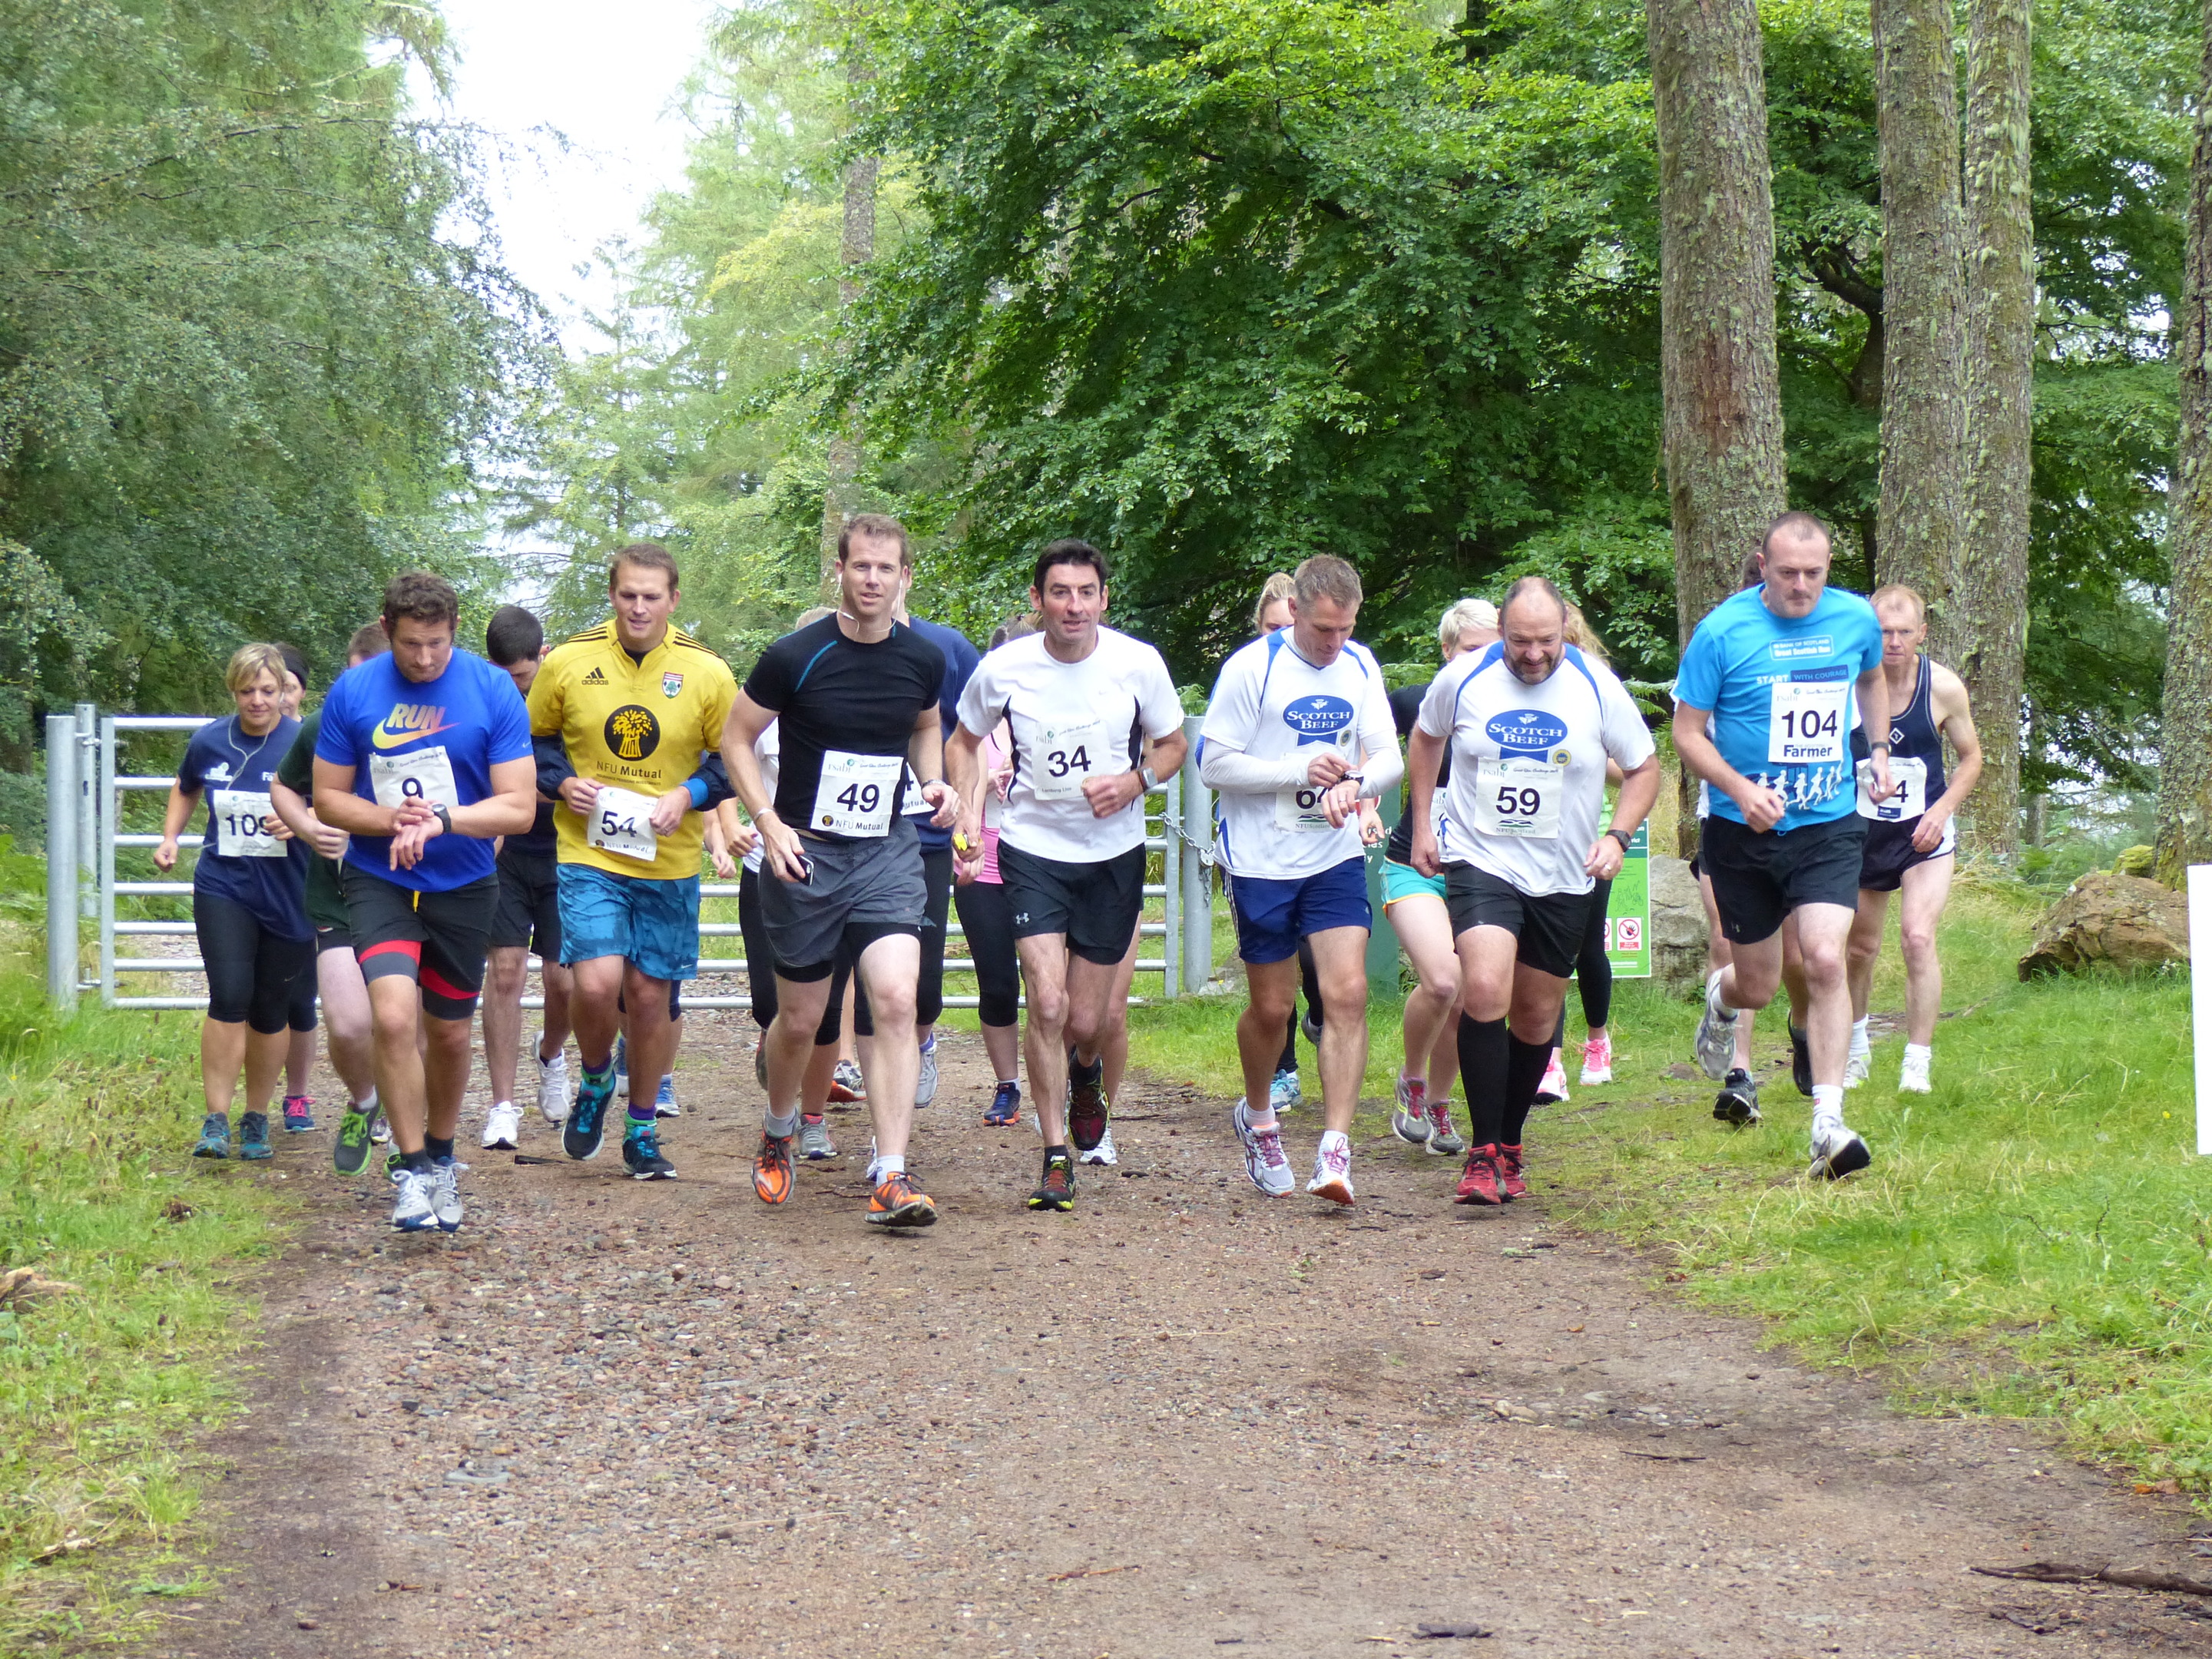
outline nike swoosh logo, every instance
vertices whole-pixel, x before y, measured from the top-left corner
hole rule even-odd
[[[437,726],[418,730],[404,730],[396,732],[388,731],[385,723],[380,722],[372,731],[372,743],[379,750],[392,748],[409,742],[434,735],[452,727],[455,722],[442,722]]]

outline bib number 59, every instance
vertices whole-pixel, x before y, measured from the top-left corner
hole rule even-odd
[[[1535,818],[1540,812],[1543,806],[1541,793],[1537,787],[1503,786],[1497,790],[1495,809],[1500,818],[1515,817]]]

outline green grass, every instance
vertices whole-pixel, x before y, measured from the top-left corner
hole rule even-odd
[[[198,1444],[236,1408],[230,1364],[253,1334],[254,1308],[238,1289],[240,1273],[276,1249],[289,1214],[265,1173],[234,1164],[191,1166],[187,1152],[198,1116],[197,1016],[82,1012],[65,1024],[50,1018],[38,981],[19,959],[0,966],[0,1269],[26,1265],[77,1289],[21,1312],[0,1311],[0,1653],[123,1639],[142,1625],[145,1609],[196,1576],[173,1564],[173,1547],[197,1513]]]
[[[1639,982],[1620,986],[1613,1019],[1620,1082],[1538,1115],[1528,1139],[1554,1215],[1658,1251],[1682,1295],[1771,1321],[1771,1337],[1814,1360],[1875,1370],[1917,1407],[2051,1418],[2074,1448],[2197,1492],[2212,1492],[2212,1175],[2195,1158],[2187,975],[2016,981],[2014,969],[2041,899],[2010,888],[1962,884],[1943,927],[1947,1009],[1968,1011],[1938,1027],[1932,1096],[1900,1097],[1893,1089],[1901,1037],[1876,1044],[1874,1081],[1850,1097],[1849,1116],[1876,1152],[1871,1171],[1835,1186],[1802,1179],[1808,1107],[1765,1062],[1784,1053],[1779,1015],[1767,1015],[1759,1036],[1767,1122],[1752,1132],[1728,1132],[1710,1118],[1711,1085],[1665,1075],[1687,1058],[1694,1009]],[[1139,1062],[1212,1090],[1235,1091],[1234,999],[1205,999],[1137,1012],[1132,1036]],[[1398,1003],[1372,1006],[1368,1095],[1383,1096],[1398,1056]],[[1904,988],[1893,941],[1872,1000],[1875,1011],[1901,1010]]]

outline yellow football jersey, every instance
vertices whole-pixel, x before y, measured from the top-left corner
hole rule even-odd
[[[611,619],[557,646],[541,665],[528,696],[532,737],[558,734],[579,776],[651,799],[682,786],[699,768],[703,755],[715,751],[737,690],[732,672],[720,656],[675,627],[641,662],[630,658]],[[633,877],[673,880],[699,874],[705,821],[699,812],[688,812],[676,833],[656,840],[652,860],[609,848],[638,843],[619,833],[623,825],[592,826],[562,801],[555,809],[558,860]],[[601,828],[603,845],[592,845],[592,828]]]

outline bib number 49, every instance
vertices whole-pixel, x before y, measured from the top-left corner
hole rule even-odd
[[[862,784],[855,783],[848,786],[835,796],[836,802],[848,812],[857,815],[872,815],[878,811],[881,799],[879,786],[873,783]]]

